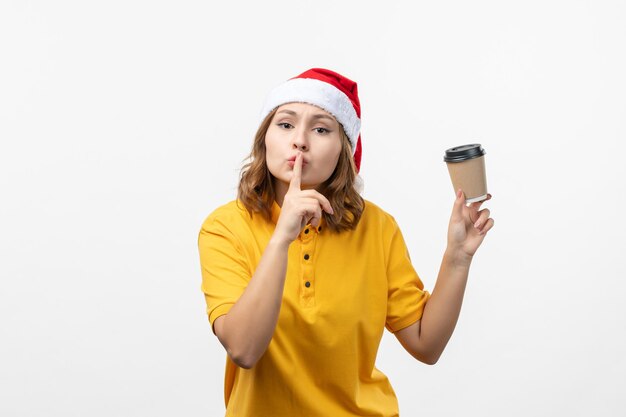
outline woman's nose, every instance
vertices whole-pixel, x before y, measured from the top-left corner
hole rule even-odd
[[[298,149],[302,151],[306,151],[308,148],[308,140],[306,137],[306,133],[302,131],[299,131],[294,133],[293,143],[293,147],[294,149]]]

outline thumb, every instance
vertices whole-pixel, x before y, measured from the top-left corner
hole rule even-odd
[[[456,197],[453,208],[453,213],[452,213],[454,217],[462,218],[463,216],[463,208],[465,205],[465,196],[462,190],[462,189],[459,188],[456,193]]]

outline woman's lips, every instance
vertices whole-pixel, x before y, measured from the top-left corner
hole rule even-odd
[[[293,168],[295,164],[296,156],[293,156],[287,160],[288,164],[291,168]],[[302,161],[302,167],[306,166],[308,163],[304,158]]]
[[[292,169],[295,165],[295,161],[293,160],[287,160],[288,164]],[[308,163],[304,161],[302,161],[302,167],[304,168]]]

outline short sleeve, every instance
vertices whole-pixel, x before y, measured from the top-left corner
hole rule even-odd
[[[395,230],[391,239],[388,255],[387,266],[388,291],[386,328],[391,332],[395,332],[407,327],[421,319],[424,308],[429,296],[411,262],[406,244],[399,228],[394,222]]]
[[[208,318],[214,333],[213,325],[216,318],[227,313],[244,291],[250,280],[251,274],[249,264],[237,237],[224,222],[216,218],[209,217],[204,223],[199,233],[198,242],[202,276],[201,288],[205,296]]]

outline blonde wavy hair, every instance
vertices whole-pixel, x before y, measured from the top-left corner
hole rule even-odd
[[[364,201],[358,191],[358,179],[349,139],[340,123],[340,130],[342,146],[337,165],[331,176],[323,183],[318,191],[328,199],[334,211],[334,216],[322,211],[327,225],[333,232],[355,229],[362,215],[364,208]],[[251,152],[247,158],[248,162],[242,167],[238,189],[238,199],[244,206],[252,217],[255,213],[259,213],[271,222],[271,208],[276,197],[274,186],[275,177],[270,173],[266,163],[266,154],[265,139],[266,133],[277,109],[274,109],[263,121],[256,133]]]

